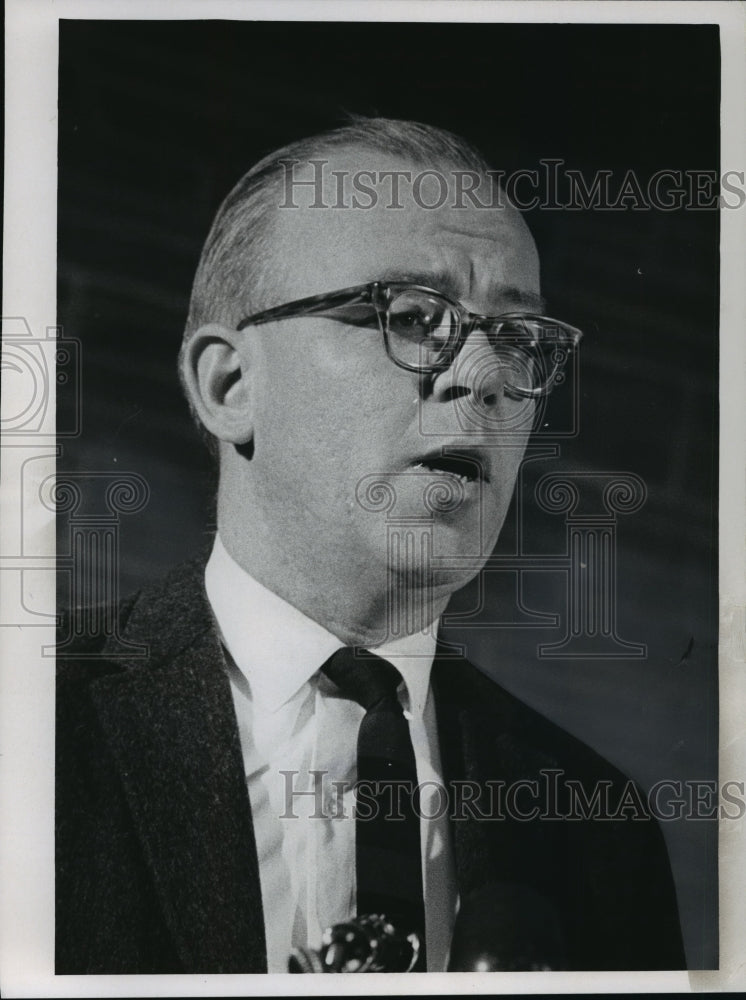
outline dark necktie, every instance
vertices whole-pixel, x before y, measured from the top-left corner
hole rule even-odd
[[[365,651],[357,657],[353,648],[342,648],[325,663],[321,670],[337,685],[343,695],[361,705],[366,711],[359,730],[357,746],[356,870],[358,915],[373,914],[385,915],[401,932],[417,931],[420,940],[420,956],[414,971],[425,971],[425,917],[421,862],[419,804],[415,758],[408,726],[396,693],[402,678],[398,670],[389,662]]]

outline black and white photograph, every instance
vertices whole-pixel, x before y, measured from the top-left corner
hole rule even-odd
[[[33,770],[33,732],[43,732],[44,776],[27,793],[45,804],[27,846],[43,947],[3,959],[19,997],[43,979],[52,996],[128,985],[130,995],[193,995],[231,973],[231,995],[298,992],[286,974],[341,974],[308,992],[513,991],[513,972],[600,992],[625,989],[625,976],[647,973],[642,989],[737,989],[743,962],[737,893],[746,798],[737,671],[744,663],[743,474],[742,296],[744,169],[727,144],[734,101],[726,73],[739,23],[735,4],[465,5],[353,4],[314,13],[312,5],[197,4],[61,5],[45,26],[56,42],[53,184],[22,212],[6,198],[6,233],[38,231],[49,254],[37,276],[50,312],[24,306],[34,267],[21,244],[3,306],[3,491],[8,513],[0,545],[4,644],[16,775]],[[44,708],[36,719],[21,664],[33,665]],[[3,846],[20,858],[23,822],[14,818]],[[28,163],[17,183],[33,196],[35,173]],[[740,218],[741,245],[724,252]]]

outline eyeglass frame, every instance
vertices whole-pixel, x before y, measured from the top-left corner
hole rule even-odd
[[[281,319],[328,315],[331,310],[345,306],[369,304],[374,308],[387,355],[392,362],[402,369],[425,375],[445,371],[455,360],[470,334],[478,327],[493,326],[502,322],[518,320],[539,321],[561,331],[566,339],[557,345],[568,348],[568,354],[577,347],[583,335],[581,330],[566,323],[547,316],[519,311],[490,316],[471,312],[461,303],[442,292],[427,286],[406,282],[373,281],[368,283],[291,301],[253,314],[241,320],[237,325],[237,331]],[[457,329],[442,350],[443,359],[430,365],[411,364],[400,359],[393,352],[390,344],[387,312],[394,293],[416,291],[436,296],[450,306],[458,318]],[[566,359],[557,365],[545,383],[537,389],[510,388],[524,398],[547,397]],[[350,320],[351,325],[361,325]]]

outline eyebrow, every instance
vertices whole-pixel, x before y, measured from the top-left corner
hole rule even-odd
[[[452,298],[460,300],[461,291],[456,280],[451,272],[442,270],[413,270],[388,269],[377,280],[388,282],[403,282],[421,285],[440,291]],[[546,308],[546,302],[543,296],[525,291],[514,285],[496,286],[495,291],[501,300],[506,300],[508,306],[524,311],[543,313]]]

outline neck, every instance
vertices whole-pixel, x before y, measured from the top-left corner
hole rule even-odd
[[[441,615],[451,595],[451,591],[438,593],[429,581],[424,587],[413,584],[411,574],[394,575],[386,564],[374,565],[370,559],[340,558],[335,540],[320,538],[318,532],[277,533],[253,511],[250,518],[236,518],[232,508],[219,493],[218,510],[218,530],[222,542],[230,556],[257,581],[335,635],[347,645],[375,646],[423,630]]]

